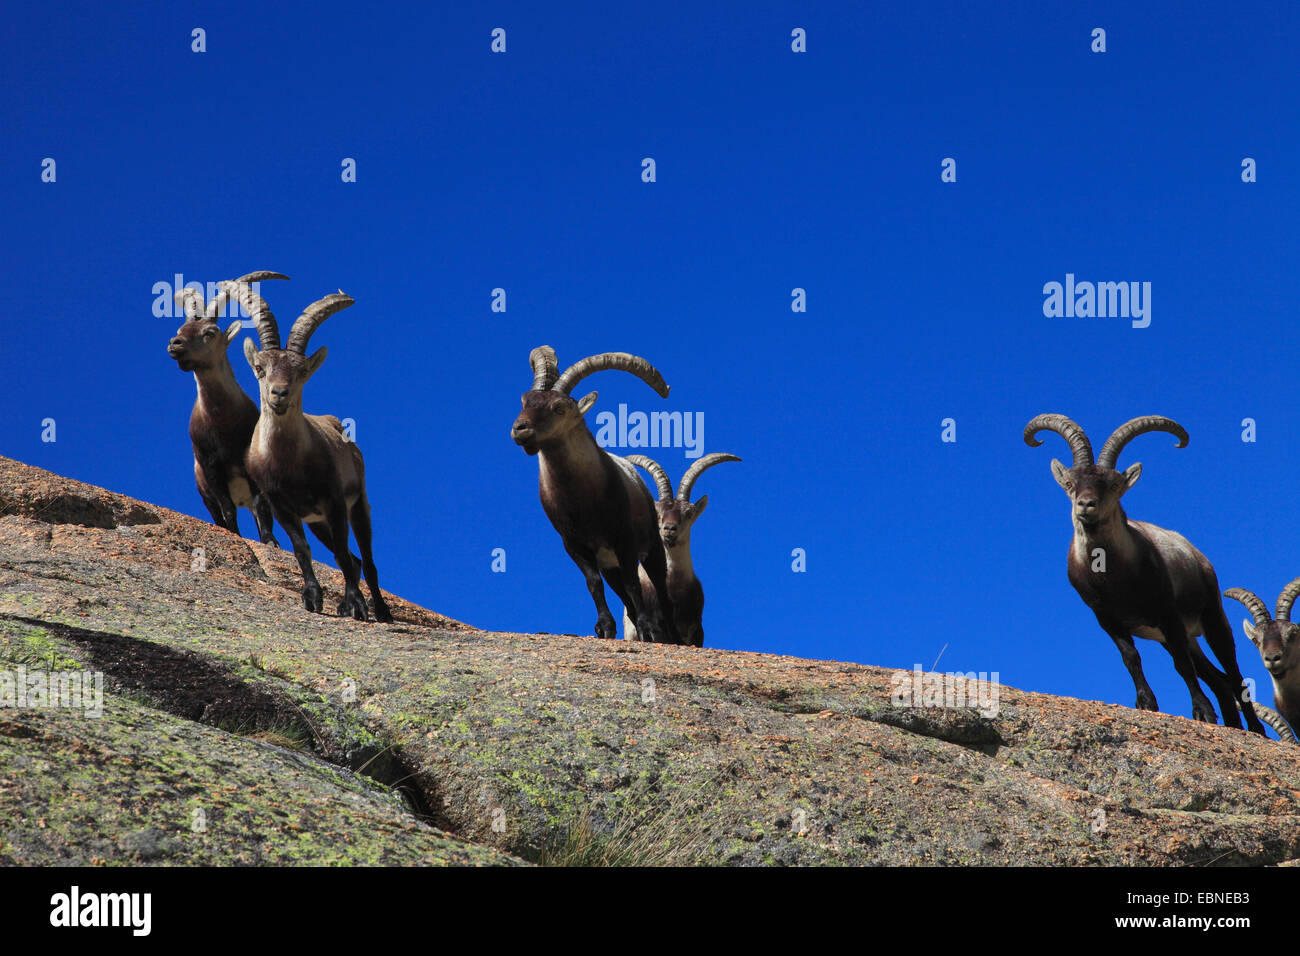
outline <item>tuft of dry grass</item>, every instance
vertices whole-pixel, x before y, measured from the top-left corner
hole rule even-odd
[[[706,855],[705,851],[719,822],[716,818],[706,823],[701,811],[705,807],[726,806],[726,796],[720,780],[735,771],[730,765],[669,804],[665,798],[642,793],[650,802],[625,803],[616,819],[602,824],[590,808],[583,809],[569,826],[561,839],[543,849],[536,862],[543,866],[605,867],[696,866]]]

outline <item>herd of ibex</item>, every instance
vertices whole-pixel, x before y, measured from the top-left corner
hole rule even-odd
[[[167,346],[182,371],[194,372],[199,392],[189,423],[197,487],[216,524],[238,535],[237,507],[253,510],[262,543],[275,544],[272,517],[286,530],[303,574],[303,602],[309,611],[323,611],[323,594],[313,569],[304,523],[333,554],[346,582],[338,614],[368,621],[368,609],[358,583],[363,571],[378,622],[392,621],[372,556],[370,514],[361,452],[336,417],[304,414],[302,387],[324,361],[326,348],[307,356],[309,338],[326,318],[354,303],[342,290],[310,304],[294,323],[282,348],[277,320],[252,284],[267,279],[288,279],[282,273],[258,271],[218,284],[219,293],[206,305],[200,292],[186,288],[175,293],[187,319]],[[688,530],[708,501],[689,502],[690,489],[703,470],[720,461],[740,461],[735,455],[710,454],[689,469],[676,496],[659,466],[648,459],[614,457],[598,446],[583,417],[598,398],[594,391],[576,402],[569,394],[582,379],[602,370],[623,370],[638,376],[665,398],[670,390],[658,371],[641,357],[615,352],[587,357],[560,373],[555,350],[543,345],[529,355],[535,381],[510,432],[515,442],[538,459],[542,506],[583,575],[599,615],[594,630],[602,638],[616,637],[616,622],[605,601],[602,575],[623,602],[628,639],[703,646],[703,591],[690,559]],[[259,382],[261,412],[237,383],[226,352],[242,325],[237,320],[223,333],[216,320],[231,299],[240,302],[256,329],[262,349],[245,338],[244,353]],[[662,491],[657,506],[632,461],[652,470]],[[362,552],[359,560],[349,551],[349,526]]]
[[[307,356],[307,344],[321,322],[354,302],[340,291],[309,304],[294,323],[282,348],[277,320],[251,283],[288,277],[260,270],[220,284],[211,303],[189,288],[175,293],[187,319],[167,346],[182,371],[193,372],[199,393],[189,421],[196,485],[216,524],[238,535],[236,508],[252,510],[262,543],[275,544],[272,517],[286,530],[303,574],[303,602],[309,611],[322,612],[324,595],[313,571],[304,523],[334,555],[346,583],[338,614],[367,621],[369,611],[358,582],[364,573],[378,622],[393,620],[377,581],[362,455],[337,418],[303,413],[302,388],[325,360],[325,347]],[[1096,458],[1083,428],[1061,414],[1044,414],[1027,423],[1023,440],[1038,447],[1037,433],[1054,430],[1070,443],[1073,465],[1052,461],[1052,473],[1070,499],[1074,533],[1067,564],[1069,581],[1117,646],[1135,685],[1138,709],[1157,710],[1155,697],[1144,676],[1134,635],[1162,643],[1190,692],[1194,719],[1216,723],[1216,710],[1199,685],[1203,680],[1218,701],[1226,724],[1261,734],[1261,719],[1292,743],[1300,716],[1300,628],[1288,618],[1300,590],[1300,577],[1285,586],[1273,618],[1258,596],[1237,587],[1222,593],[1244,603],[1254,619],[1243,624],[1272,678],[1279,713],[1253,700],[1239,666],[1214,567],[1185,537],[1127,517],[1119,499],[1139,480],[1141,464],[1117,471],[1118,457],[1129,442],[1145,432],[1168,432],[1187,445],[1187,432],[1173,420],[1155,415],[1133,419],[1114,431]],[[510,436],[528,455],[538,457],[541,505],[583,577],[598,613],[594,631],[601,638],[615,638],[617,627],[603,591],[607,582],[623,603],[626,638],[703,647],[703,590],[690,557],[690,530],[708,501],[690,502],[691,489],[706,469],[739,457],[715,452],[693,463],[676,490],[660,464],[639,455],[618,457],[600,448],[583,417],[598,400],[595,391],[575,401],[570,392],[585,378],[603,370],[628,371],[666,398],[670,387],[646,359],[619,351],[589,356],[560,372],[555,350],[544,344],[529,355],[533,378]],[[232,298],[243,306],[256,329],[261,348],[245,338],[244,353],[259,382],[260,408],[240,389],[226,355],[241,323],[222,331],[216,320]],[[653,496],[636,469],[640,466],[654,478],[659,497]],[[1198,643],[1202,634],[1222,669],[1214,666]],[[349,528],[362,552],[359,560],[349,551]]]

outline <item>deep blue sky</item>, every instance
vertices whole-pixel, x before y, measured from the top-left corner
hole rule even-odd
[[[1065,579],[1069,504],[1048,471],[1064,442],[1029,450],[1019,436],[1030,416],[1054,410],[1074,416],[1099,443],[1133,415],[1169,414],[1190,430],[1188,449],[1161,435],[1139,437],[1120,461],[1145,463],[1128,514],[1182,531],[1215,562],[1223,586],[1248,586],[1269,601],[1298,573],[1293,360],[1300,144],[1295,116],[1300,17],[1292,5],[976,4],[519,4],[367,6],[139,3],[124,9],[48,2],[13,7],[0,42],[0,254],[6,301],[0,454],[207,518],[193,484],[186,425],[194,388],[163,351],[178,322],[152,316],[153,284],[181,274],[205,282],[265,268],[293,276],[263,289],[283,323],[311,300],[341,287],[358,300],[315,335],[331,356],[305,391],[306,410],[354,418],[367,465],[382,583],[393,592],[486,628],[589,633],[595,610],[536,497],[537,465],[509,440],[533,345],[553,344],[563,365],[607,349],[644,354],[673,386],[666,402],[631,377],[607,372],[582,383],[601,392],[598,408],[703,412],[706,449],[744,457],[707,473],[696,488],[711,500],[693,535],[709,645],[905,667],[942,657],[940,669],[995,671],[1013,686],[1132,705],[1133,688],[1115,650]],[[1121,318],[1044,318],[1042,285],[1077,278],[1152,282],[1152,326],[1138,331]],[[1163,649],[1139,642],[1162,709],[1188,715],[1189,698]],[[1267,693],[1268,679],[1229,602],[1243,668]],[[673,449],[651,451],[677,480],[689,461]],[[237,342],[231,353],[238,377],[256,394]],[[507,29],[507,54],[489,52],[492,28]],[[342,158],[358,160],[358,182],[340,182]],[[807,289],[808,313],[791,313],[792,288]],[[1245,416],[1258,420],[1258,443],[1239,440]],[[958,182],[939,182],[944,157],[957,159]],[[207,53],[190,52],[192,28],[207,29]],[[807,30],[808,53],[790,51],[792,28]],[[1242,158],[1258,161],[1258,183],[1241,182]],[[489,311],[494,287],[507,289],[508,312]],[[957,443],[939,441],[943,418],[957,419]],[[1107,53],[1090,52],[1092,28],[1107,30]],[[508,573],[490,573],[495,547],[507,549]],[[57,183],[40,182],[43,158],[57,160]],[[807,549],[807,573],[791,573],[794,547]],[[57,420],[57,443],[40,441],[43,418]],[[645,156],[656,158],[658,182],[640,181]]]

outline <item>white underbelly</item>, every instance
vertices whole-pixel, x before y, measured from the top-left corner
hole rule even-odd
[[[238,507],[251,508],[252,500],[252,493],[248,481],[242,477],[233,477],[228,483],[228,492],[234,504]]]

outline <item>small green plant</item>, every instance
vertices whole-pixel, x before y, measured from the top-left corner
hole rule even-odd
[[[16,635],[16,640],[12,642],[6,640],[0,647],[0,658],[16,666],[22,666],[28,669],[50,671],[79,670],[84,666],[79,660],[62,652],[60,645],[53,641],[44,629],[33,629],[28,631],[19,631]]]

